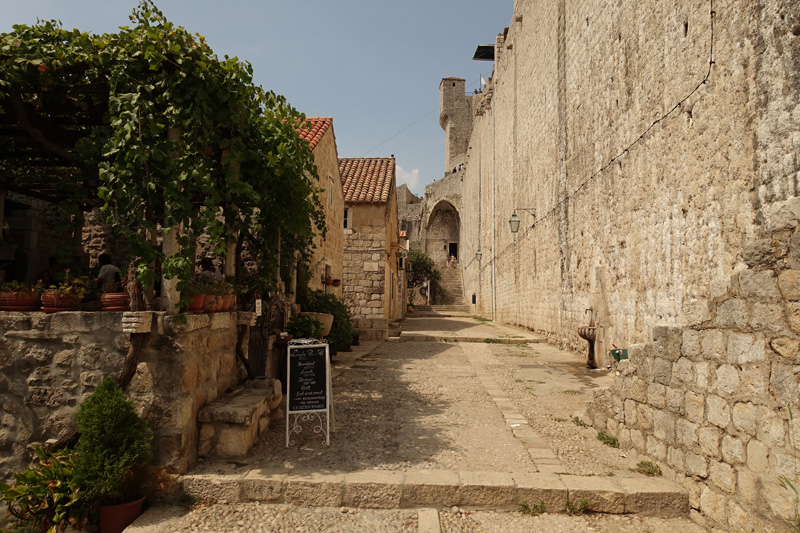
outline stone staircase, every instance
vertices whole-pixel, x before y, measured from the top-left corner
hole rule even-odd
[[[462,271],[458,268],[449,268],[445,266],[440,266],[439,271],[441,275],[441,279],[438,283],[438,290],[434,290],[434,306],[463,306],[465,305],[462,283]]]
[[[442,317],[470,315],[470,306],[465,304],[463,305],[418,305],[414,304],[414,312],[409,314],[409,317],[441,316]]]

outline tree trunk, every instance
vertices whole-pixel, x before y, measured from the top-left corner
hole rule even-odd
[[[247,379],[254,380],[255,376],[249,361],[244,355],[243,344],[249,332],[249,326],[244,325],[240,325],[236,350],[237,357],[244,367],[247,373]]]

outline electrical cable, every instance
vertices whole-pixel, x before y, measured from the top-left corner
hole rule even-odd
[[[654,121],[646,128],[642,134],[599,169],[587,178],[573,191],[561,199],[548,211],[523,232],[521,237],[525,237],[529,233],[541,222],[553,216],[563,204],[574,197],[590,182],[601,174],[643,140],[652,129],[671,115],[707,83],[710,78],[714,62],[714,41],[715,19],[716,12],[714,8],[714,0],[710,0],[710,54],[707,71],[701,82],[682,99],[675,104],[670,110]],[[517,240],[512,240],[509,244],[487,261],[487,265],[504,254],[515,244]]]
[[[381,146],[385,144],[428,116],[435,111],[439,109],[438,105],[429,111],[398,131],[394,134],[377,145],[373,147],[363,154],[361,157],[366,157],[370,153]],[[467,89],[473,86],[477,83],[480,83],[480,78],[478,81],[474,82],[467,87]]]

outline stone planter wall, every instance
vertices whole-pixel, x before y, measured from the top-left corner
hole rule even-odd
[[[72,428],[79,405],[105,376],[116,376],[122,367],[130,336],[122,330],[122,313],[103,312],[21,313],[0,312],[0,472],[0,480],[8,481],[12,472],[23,470],[34,455],[34,447],[59,438]],[[176,472],[184,472],[196,461],[197,411],[243,379],[243,373],[236,359],[237,326],[240,313],[217,313],[210,315],[189,315],[184,325],[162,312],[144,315],[151,321],[149,339],[128,392],[142,415],[154,429],[155,437],[153,445],[157,464]]]
[[[698,519],[726,531],[787,531],[785,520],[796,515],[798,502],[795,494],[780,484],[782,475],[797,483],[800,466],[800,408],[798,380],[800,372],[800,201],[796,198],[778,205],[771,219],[766,237],[746,247],[743,255],[746,265],[732,276],[726,295],[715,299],[695,301],[683,309],[688,322],[684,327],[656,327],[653,342],[630,346],[630,360],[622,362],[613,388],[597,392],[587,414],[596,428],[617,435],[623,448],[633,449],[657,461],[667,476],[687,487]]]

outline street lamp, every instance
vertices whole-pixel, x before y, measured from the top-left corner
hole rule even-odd
[[[532,216],[536,218],[534,208],[515,208],[509,221],[509,226],[511,233],[518,233],[521,220],[517,217],[516,210],[518,209],[526,211]]]
[[[476,260],[480,262],[482,258],[482,252],[479,247],[479,249],[476,251],[475,258]]]

